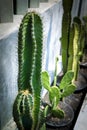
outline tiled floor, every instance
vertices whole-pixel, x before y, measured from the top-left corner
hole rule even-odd
[[[77,120],[76,124],[74,128],[74,130],[87,130],[87,96],[86,96],[82,107]]]

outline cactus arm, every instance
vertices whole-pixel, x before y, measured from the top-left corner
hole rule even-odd
[[[13,111],[14,121],[16,121],[17,126],[19,130],[25,130],[25,121],[26,123],[28,119],[30,123],[31,121],[32,123],[31,113],[32,107],[31,109],[32,103],[32,96],[27,92],[29,91],[23,91],[18,94],[16,99],[15,100],[13,107]],[[33,124],[31,123],[28,125],[26,126],[30,128],[30,124]],[[30,102],[27,103],[28,99]]]
[[[63,1],[63,8],[64,12],[62,22],[62,36],[61,40],[62,52],[62,60],[63,70],[64,74],[65,74],[67,70],[68,60],[68,53],[69,41],[69,37],[70,33],[69,35],[70,30],[71,20],[71,12],[73,1],[74,0],[68,0],[70,1],[64,0]]]
[[[25,130],[31,129],[33,120],[32,119],[32,107],[33,109],[32,104],[33,101],[32,100],[32,95],[28,94],[23,97],[24,98],[24,106],[23,107],[24,109],[22,113],[22,122],[24,129]],[[21,101],[23,102],[23,100]],[[23,103],[22,103],[22,104],[23,104]]]
[[[69,19],[68,15],[63,15],[62,28],[62,36],[61,40],[62,46],[61,44],[62,50],[62,62],[64,75],[67,70],[68,54],[68,35],[69,31],[68,33],[69,29],[69,26],[68,28],[69,23]],[[68,20],[68,21],[67,22],[67,20]]]
[[[15,100],[13,107],[13,112],[14,120],[16,123],[19,130],[24,130],[22,123],[21,116],[19,115],[21,115],[20,111],[20,107],[22,96],[22,94],[18,94]]]
[[[72,69],[74,72],[74,76],[73,81],[77,80],[78,68],[79,70],[78,66],[79,68],[78,64],[79,60],[79,54],[78,56],[79,52],[79,42],[81,27],[81,23],[80,19],[76,18],[74,18],[74,31],[75,29],[74,34],[73,47],[73,62]]]
[[[33,12],[28,12],[24,17],[21,24],[19,29],[18,42],[18,61],[19,65],[18,82],[18,89],[19,93],[14,103],[13,108],[13,113],[14,119],[16,123],[19,130],[39,130],[40,115],[41,91],[42,87],[41,80],[42,59],[42,50],[43,34],[42,21],[40,17],[37,13]],[[22,96],[19,96],[20,95]]]
[[[26,15],[24,16],[26,17],[24,17],[20,26],[18,38],[18,57],[19,67],[18,82],[18,86],[19,90],[26,90],[28,88],[30,92],[31,90],[31,86],[29,80],[30,82],[31,76],[31,72],[32,64],[34,64],[33,62],[35,61],[31,59],[34,59],[35,55],[34,57],[35,54],[32,52],[35,52],[35,47],[34,40],[33,40],[31,31],[32,27],[32,19],[30,13]]]
[[[69,39],[69,43],[68,56],[69,54],[68,60],[68,64],[67,71],[72,70],[73,57],[73,43],[74,31],[73,24],[71,29],[70,27],[70,34]]]
[[[32,129],[36,130],[35,129],[39,130],[38,129],[40,120],[39,120],[40,118],[38,113],[40,113],[40,102],[41,98],[40,100],[41,95],[40,97],[42,87],[41,80],[41,73],[42,63],[41,65],[42,61],[42,51],[43,35],[42,30],[43,30],[41,18],[37,15],[35,14],[31,17],[33,17],[32,21],[33,25],[33,31],[34,31],[33,33],[35,38],[36,44],[36,48],[38,48],[36,51],[36,57],[34,71],[32,78],[33,93],[34,99],[33,114],[33,119],[34,123]]]

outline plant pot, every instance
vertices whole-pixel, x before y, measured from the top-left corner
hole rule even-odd
[[[54,129],[61,130],[67,130],[68,128],[71,124],[74,117],[74,113],[72,108],[67,104],[63,102],[60,102],[59,106],[63,111],[64,109],[65,115],[66,116],[62,119],[58,119],[60,118],[53,117],[50,115],[47,116],[46,121],[46,126],[47,130],[56,130]]]
[[[71,94],[70,96],[66,97],[64,101],[66,101],[64,102],[71,106],[74,112],[76,111],[81,99],[82,95],[82,93],[77,93],[79,94]]]

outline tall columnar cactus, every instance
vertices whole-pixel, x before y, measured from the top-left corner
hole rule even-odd
[[[69,37],[70,33],[69,35],[71,23],[71,12],[72,8],[73,0],[62,0],[63,4],[63,10],[64,10],[62,22],[62,36],[61,40],[62,46],[62,58],[63,70],[64,74],[65,74],[67,70],[68,60],[68,53],[69,41]]]
[[[74,33],[73,46],[73,60],[72,69],[74,72],[74,77],[73,81],[77,80],[78,69],[80,54],[79,56],[80,52],[80,49],[79,51],[80,47],[80,40],[81,26],[81,22],[79,18],[75,17],[73,21],[74,23]]]
[[[83,55],[85,42],[85,34],[84,27],[81,22],[81,20],[77,17],[75,17],[73,22],[72,27],[70,30],[69,42],[68,55],[69,53],[68,62],[68,66],[67,70],[69,70],[73,69],[74,73],[74,80],[78,79],[77,78],[78,71],[79,67],[79,63],[81,60]]]
[[[19,29],[18,44],[18,63],[19,67],[18,74],[18,94],[14,103],[13,108],[13,116],[19,130],[39,130],[40,116],[40,104],[41,102],[40,97],[42,86],[41,81],[41,77],[42,59],[42,52],[43,32],[42,21],[40,17],[37,13],[33,12],[28,12],[24,17],[22,21]]]
[[[73,56],[73,44],[74,32],[74,28],[72,23],[72,27],[70,29],[69,42],[68,55],[68,62],[67,71],[72,70]]]

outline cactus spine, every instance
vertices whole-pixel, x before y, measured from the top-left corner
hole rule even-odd
[[[67,0],[69,1],[65,0],[61,1],[63,2],[63,10],[64,10],[62,22],[62,36],[61,40],[62,46],[62,60],[63,70],[64,74],[65,74],[67,70],[68,60],[68,53],[69,41],[69,37],[70,33],[69,35],[71,23],[71,12],[73,1],[74,0]]]
[[[33,12],[28,12],[24,17],[22,21],[19,29],[18,44],[18,61],[19,65],[18,78],[18,92],[19,92],[15,100],[13,107],[13,116],[19,130],[39,130],[40,114],[40,105],[41,101],[40,97],[42,86],[41,81],[41,77],[42,59],[42,52],[43,36],[43,32],[42,21],[40,17],[37,13]]]

